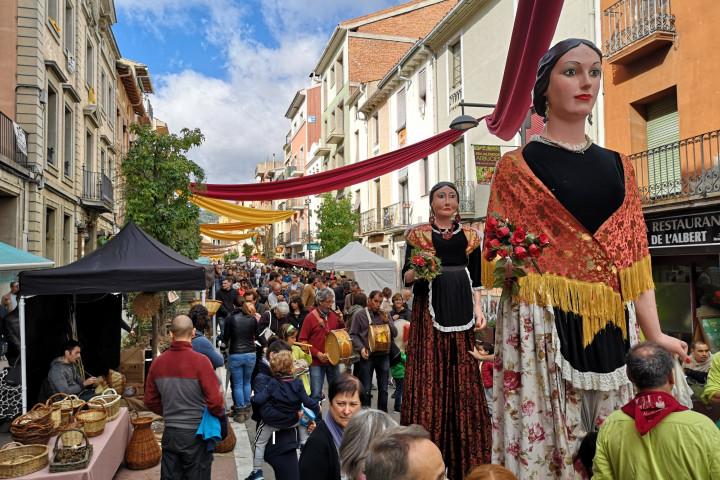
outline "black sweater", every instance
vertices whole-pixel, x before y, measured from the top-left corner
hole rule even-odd
[[[324,422],[318,422],[317,427],[309,437],[303,450],[299,460],[300,474],[300,480],[341,480],[340,468],[339,455],[332,438],[330,431]]]

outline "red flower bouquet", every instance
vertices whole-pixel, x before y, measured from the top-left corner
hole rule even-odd
[[[518,277],[527,276],[527,266],[532,265],[538,273],[542,273],[536,261],[542,254],[543,250],[551,244],[549,238],[545,233],[538,234],[527,232],[523,227],[513,224],[509,219],[505,219],[495,212],[487,216],[485,231],[486,240],[484,255],[486,260],[491,261],[498,259],[494,272],[494,287],[504,289],[503,296],[510,294],[514,296],[519,293]]]
[[[410,268],[415,271],[416,278],[431,281],[440,274],[441,260],[437,257],[432,255],[426,251],[418,249],[413,249],[410,261]]]

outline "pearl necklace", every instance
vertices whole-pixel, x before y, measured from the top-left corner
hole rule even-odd
[[[593,140],[587,135],[585,135],[585,142],[581,144],[571,144],[563,142],[552,140],[544,136],[540,135],[534,135],[531,139],[531,141],[537,141],[541,143],[559,148],[575,153],[583,154],[593,145]]]
[[[442,228],[438,227],[433,223],[431,225],[432,231],[441,235],[444,240],[450,240],[454,234],[458,233],[463,228],[459,225],[454,222],[452,226],[447,228]],[[453,230],[453,229],[454,227],[457,227]]]

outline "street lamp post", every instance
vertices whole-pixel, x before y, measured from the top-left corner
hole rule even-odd
[[[307,207],[307,215],[308,219],[307,232],[307,240],[306,247],[308,254],[308,260],[312,261],[311,255],[310,244],[312,239],[311,234],[311,210],[310,206],[311,204],[311,200],[309,197],[305,199],[305,204]]]

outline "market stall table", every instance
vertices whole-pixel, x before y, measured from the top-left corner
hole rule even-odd
[[[130,419],[127,408],[122,407],[116,419],[107,423],[103,432],[99,436],[88,438],[93,447],[93,453],[88,468],[67,472],[50,473],[48,467],[29,475],[20,478],[27,479],[87,480],[105,480],[113,478],[116,472],[124,460],[125,452],[131,436]],[[51,463],[53,456],[53,449],[56,437],[53,436],[48,443],[50,458]]]

